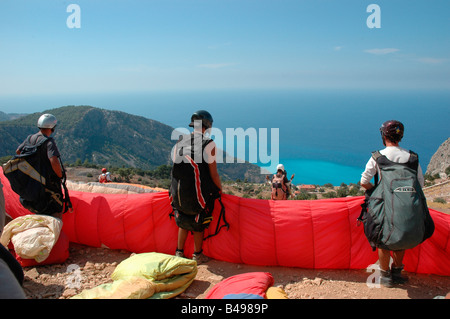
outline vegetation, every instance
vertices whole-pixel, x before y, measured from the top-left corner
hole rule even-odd
[[[120,167],[113,167],[106,166],[107,170],[111,173],[113,182],[124,182],[128,183],[133,182],[152,187],[168,188],[170,184],[170,179],[171,165],[160,165],[154,169],[146,170],[139,168],[128,167],[124,166]],[[89,168],[96,169],[100,172],[104,166],[99,164],[91,163],[87,159],[83,162],[78,158],[75,163],[65,163],[64,166],[70,168],[70,167],[81,168]],[[95,180],[97,180],[97,176],[92,175],[92,173],[87,173],[86,177],[91,177]]]
[[[440,177],[439,173],[437,173],[433,175],[429,173],[427,173],[424,175],[424,179],[429,181],[432,182],[435,180],[440,178]]]
[[[437,203],[446,204],[447,202],[444,198],[438,197],[434,199],[433,202]]]

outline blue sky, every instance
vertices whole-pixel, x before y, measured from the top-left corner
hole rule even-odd
[[[277,0],[107,0],[34,1],[12,0],[0,0],[0,96],[48,94],[66,94],[226,89],[402,89],[410,90],[428,89],[450,90],[450,0],[371,1],[355,0],[328,1]],[[371,3],[378,4],[381,10],[381,28],[368,29],[366,21],[370,13],[365,10]],[[66,10],[71,3],[80,5],[81,28],[68,28],[66,21],[70,14]]]

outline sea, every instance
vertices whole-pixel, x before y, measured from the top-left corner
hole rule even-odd
[[[379,128],[384,121],[394,119],[401,121],[405,126],[405,134],[400,146],[418,152],[420,164],[424,173],[431,158],[438,148],[450,135],[450,91],[400,90],[245,90],[230,90],[105,93],[0,97],[0,110],[7,113],[25,113],[38,112],[66,105],[86,105],[125,112],[156,120],[175,128],[187,129],[192,112],[201,109],[209,110],[214,119],[212,136],[218,145],[228,153],[243,160],[252,162],[273,173],[277,164],[283,163],[289,177],[295,173],[293,183],[322,185],[328,183],[335,185],[357,183],[372,151],[383,148]]]

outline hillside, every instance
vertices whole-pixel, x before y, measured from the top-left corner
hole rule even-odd
[[[450,165],[450,136],[447,140],[442,143],[438,149],[434,154],[431,159],[427,167],[426,174],[433,175],[442,175],[445,173],[449,176],[448,172]]]
[[[10,113],[5,113],[1,111],[0,112],[0,122],[3,121],[7,121],[22,117],[23,116],[27,115],[26,114]]]
[[[67,106],[32,114],[8,121],[0,122],[0,157],[13,155],[18,145],[30,134],[37,132],[36,123],[41,114],[50,113],[56,116],[59,121],[54,136],[61,154],[64,163],[88,162],[109,167],[134,167],[144,169],[153,169],[161,165],[170,164],[170,152],[174,143],[171,139],[173,128],[160,122],[143,117],[129,114],[124,112],[101,109],[90,106]],[[260,181],[262,177],[259,173],[259,167],[246,163],[241,164],[218,164],[219,172],[224,179],[247,179],[253,181]]]

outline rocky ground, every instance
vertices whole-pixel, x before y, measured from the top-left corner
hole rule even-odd
[[[185,299],[203,299],[210,288],[224,279],[237,274],[256,271],[270,272],[274,278],[276,286],[282,287],[290,299],[429,299],[445,295],[450,292],[450,277],[445,277],[433,275],[425,275],[408,273],[409,283],[393,288],[377,287],[369,281],[376,274],[365,270],[317,270],[281,267],[268,267],[229,263],[216,260],[211,260],[198,266],[198,273],[194,281],[188,289],[176,298]],[[27,297],[31,299],[67,299],[86,289],[92,288],[104,283],[112,282],[111,275],[117,265],[123,260],[129,257],[132,253],[121,250],[112,250],[105,248],[97,248],[71,243],[70,248],[70,256],[64,264],[46,266],[28,267],[24,268],[25,278],[23,287]],[[79,276],[74,275],[73,269],[80,269]]]
[[[439,180],[437,184],[426,188],[424,190],[425,195],[427,199],[427,203],[429,207],[434,209],[445,213],[450,214],[450,180]],[[436,200],[437,198],[444,199],[445,203],[437,202]]]

